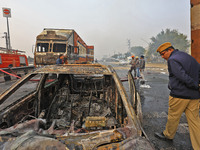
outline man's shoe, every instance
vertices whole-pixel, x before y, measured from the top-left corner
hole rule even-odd
[[[155,134],[154,132],[154,136],[157,138],[161,139],[162,140],[169,141],[173,141],[173,139],[169,139],[166,137],[165,136],[162,131],[161,133],[156,132]]]

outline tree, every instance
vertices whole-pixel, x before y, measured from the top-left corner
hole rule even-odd
[[[128,52],[124,53],[125,58],[126,58],[131,56],[131,52]]]
[[[132,49],[130,50],[131,52],[132,53],[137,56],[144,55],[145,49],[141,46],[135,46],[130,48]]]
[[[174,47],[175,48],[185,52],[188,52],[188,49],[190,45],[189,41],[187,39],[187,35],[185,35],[181,33],[180,34],[177,30],[173,30],[167,29],[164,31],[162,30],[156,37],[152,37],[151,40],[152,41],[149,45],[148,51],[147,54],[149,56],[156,56],[158,55],[156,51],[156,50],[159,46],[160,45],[166,42],[170,42]]]
[[[117,59],[119,55],[120,54],[115,54],[110,57],[113,58]]]

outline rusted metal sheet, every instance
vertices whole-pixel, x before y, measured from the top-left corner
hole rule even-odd
[[[191,54],[200,64],[200,0],[191,0],[191,40],[192,38],[191,47]]]
[[[45,66],[39,70],[36,70],[37,73],[59,73],[76,74],[110,74],[111,76],[112,72],[105,66],[96,64],[83,64],[85,65],[79,64],[66,64],[64,65],[60,65],[54,66],[56,65],[49,66]]]
[[[116,150],[131,150],[135,149],[140,150],[144,149],[146,150],[149,148],[146,148],[150,146],[148,141],[146,139],[139,137],[137,138],[129,138],[123,141],[124,142],[115,143],[104,145],[100,147],[97,148],[97,150],[111,150],[109,149]],[[133,148],[136,147],[138,148]]]
[[[101,146],[103,144],[113,142],[119,142],[123,140],[124,138],[122,134],[119,131],[115,130],[112,130],[108,131],[104,131],[100,132],[100,131],[92,133],[83,134],[79,135],[79,136],[75,134],[76,135],[60,136],[56,138],[61,141],[63,142],[61,143],[65,143],[69,149],[72,149],[76,147],[79,149],[90,150],[96,149],[96,148]]]
[[[37,52],[34,57],[35,57],[35,62],[36,60],[37,64],[41,65],[46,64],[56,64],[56,61],[59,55],[63,53],[41,53]]]
[[[0,138],[1,136],[0,144],[2,144],[4,148],[10,149],[17,148],[23,149],[27,148],[34,149],[63,149],[81,149],[85,150],[102,149],[106,149],[110,148],[115,149],[136,149],[134,148],[154,149],[151,145],[141,125],[141,108],[139,96],[137,94],[138,100],[135,96],[135,101],[137,104],[134,108],[129,100],[125,90],[118,76],[113,68],[101,65],[75,65],[46,66],[32,73],[27,75],[22,79],[17,82],[0,96],[0,101],[2,106],[11,97],[16,93],[18,93],[18,89],[32,79],[38,77],[39,81],[34,91],[19,96],[21,97],[14,102],[7,104],[0,112]],[[130,77],[129,80],[134,87],[134,83]]]
[[[87,117],[85,121],[85,124],[86,128],[97,127],[106,127],[106,117]]]
[[[45,30],[45,28],[41,34],[37,36],[37,39],[38,41],[43,40],[57,40],[64,41],[68,39],[71,35],[73,32],[73,30],[59,30],[61,31],[57,30],[59,31],[55,30]]]

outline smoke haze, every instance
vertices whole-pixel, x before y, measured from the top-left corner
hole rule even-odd
[[[33,57],[32,49],[38,34],[42,32],[43,28],[59,28],[74,29],[88,45],[94,45],[95,53],[95,57],[99,59],[104,55],[112,55],[119,52],[123,53],[128,51],[128,46],[127,39],[131,39],[131,46],[140,46],[147,47],[151,37],[157,35],[161,30],[165,30],[166,28],[175,29],[182,33],[187,35],[190,40],[190,0],[72,0],[33,0],[0,0],[0,6],[11,8],[11,13],[12,17],[9,19],[11,43],[12,48],[26,51],[26,54]],[[4,18],[1,9],[0,16],[0,36],[3,36],[3,32],[7,32],[6,18]],[[0,37],[0,47],[5,47],[5,39]]]

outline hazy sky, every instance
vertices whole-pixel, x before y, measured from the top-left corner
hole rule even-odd
[[[9,19],[10,29],[11,45],[13,49],[18,49],[26,51],[26,55],[33,56],[32,48],[35,43],[36,37],[38,34],[42,32],[43,28],[60,28],[73,29],[80,35],[87,45],[94,45],[95,53],[95,57],[100,58],[104,55],[112,55],[119,52],[125,53],[128,50],[127,39],[131,39],[131,46],[140,46],[147,47],[151,37],[157,35],[161,30],[165,30],[166,28],[175,29],[184,34],[188,35],[188,39],[190,39],[190,0],[0,0],[0,7],[7,7],[11,9],[12,18]],[[0,37],[4,36],[3,33],[7,31],[6,18],[3,17],[2,8],[1,8],[0,15]],[[0,38],[0,43],[0,47],[5,47],[5,38]]]

